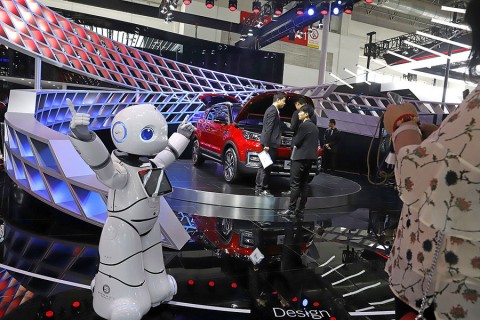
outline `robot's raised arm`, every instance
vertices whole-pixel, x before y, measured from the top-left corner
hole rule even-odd
[[[72,118],[70,124],[70,128],[72,133],[69,138],[75,148],[84,161],[94,170],[99,180],[107,186],[111,188],[122,188],[126,183],[127,179],[126,170],[122,167],[114,164],[111,159],[110,154],[103,143],[94,132],[89,130],[88,127],[90,120],[90,115],[85,113],[77,113],[70,99],[67,99],[68,106],[72,114]]]
[[[170,137],[168,141],[168,146],[163,150],[157,154],[154,158],[150,160],[157,168],[165,168],[175,161],[183,152],[189,144],[189,139],[184,135],[177,133],[173,133]]]
[[[178,127],[176,132],[171,135],[168,141],[168,146],[163,150],[156,155],[155,158],[150,160],[152,164],[159,168],[165,168],[176,160],[181,155],[188,145],[190,138],[192,134],[196,129],[191,122],[187,122],[188,115],[184,120]]]
[[[108,151],[103,143],[94,132],[91,132],[93,140],[87,141],[82,141],[72,136],[68,136],[77,151],[82,158],[91,168],[96,174],[99,180],[108,187],[115,189],[118,189],[124,187],[127,181],[128,176],[126,170],[121,166],[114,163],[113,162]]]

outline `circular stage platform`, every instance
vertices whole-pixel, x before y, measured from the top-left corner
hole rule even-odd
[[[197,168],[193,166],[190,160],[179,160],[167,168],[167,174],[174,189],[173,193],[164,196],[174,211],[192,214],[240,219],[249,219],[257,221],[270,220],[275,220],[277,211],[287,209],[289,198],[281,196],[281,192],[289,190],[289,177],[272,176],[270,183],[270,190],[274,197],[262,197],[254,195],[255,175],[247,175],[237,182],[230,185],[223,180],[222,165],[214,162],[208,162]],[[360,185],[350,180],[332,175],[320,173],[309,184],[309,194],[305,214],[320,213],[326,209],[350,205],[361,189]]]

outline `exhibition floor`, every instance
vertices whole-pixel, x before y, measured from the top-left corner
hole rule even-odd
[[[143,319],[288,319],[295,318],[318,319],[393,319],[394,304],[383,268],[388,251],[389,233],[394,229],[401,203],[392,187],[369,185],[364,176],[338,172],[334,177],[322,177],[331,181],[350,180],[361,186],[356,199],[345,205],[317,211],[312,209],[303,221],[276,218],[252,219],[209,214],[203,216],[180,212],[178,216],[191,238],[181,251],[164,250],[167,272],[174,276],[178,285],[178,293],[170,303],[152,309]],[[90,291],[86,288],[95,274],[98,261],[97,245],[101,229],[57,211],[18,189],[2,171],[0,175],[1,193],[0,211],[4,221],[4,232],[1,263],[9,268],[17,268],[24,271],[10,271],[0,268],[1,282],[0,319],[98,319],[92,308]],[[257,247],[265,257],[259,264],[255,265],[247,258]],[[287,178],[275,178],[278,186],[289,182]],[[170,176],[175,188],[175,179]]]

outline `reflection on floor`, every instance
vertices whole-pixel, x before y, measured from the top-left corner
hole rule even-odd
[[[172,302],[152,309],[143,319],[290,319],[295,318],[318,319],[393,319],[393,297],[388,288],[386,275],[383,270],[391,239],[389,235],[395,226],[401,204],[393,188],[368,185],[364,176],[336,173],[363,186],[361,194],[354,206],[336,208],[314,214],[316,219],[261,221],[199,216],[178,213],[179,218],[193,239],[180,251],[164,250],[167,270],[177,279],[178,293]],[[90,290],[59,283],[59,279],[87,288],[95,273],[98,260],[96,247],[101,229],[84,223],[54,210],[15,187],[5,174],[1,172],[0,211],[4,219],[3,258],[1,262],[11,270],[15,268],[33,273],[0,270],[0,319],[100,319],[93,313]],[[254,257],[265,257],[260,261],[249,258],[256,248],[261,252]],[[37,275],[55,278],[55,281],[40,279]]]

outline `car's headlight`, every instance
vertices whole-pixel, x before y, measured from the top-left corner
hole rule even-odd
[[[250,140],[256,141],[260,141],[260,134],[244,130],[242,133],[245,139]]]

